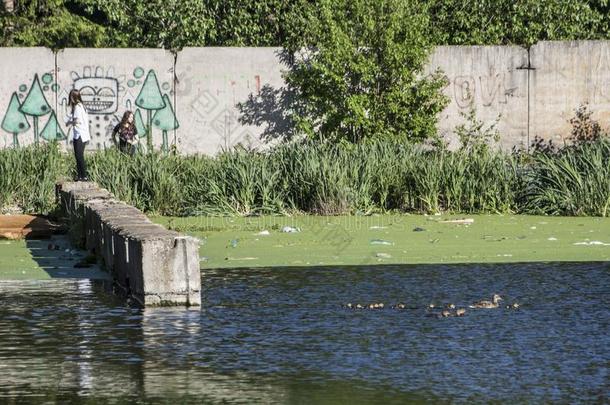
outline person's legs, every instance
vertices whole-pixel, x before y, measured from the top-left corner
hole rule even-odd
[[[77,174],[78,180],[86,179],[87,175],[85,162],[84,155],[85,144],[83,143],[81,138],[74,140],[73,143],[75,156],[77,169]]]

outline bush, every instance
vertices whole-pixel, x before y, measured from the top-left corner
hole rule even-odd
[[[433,44],[430,40],[427,9],[421,2],[413,0],[380,0],[373,2],[365,0],[320,0],[306,10],[302,34],[288,42],[288,50],[297,54],[291,61],[291,68],[285,76],[288,86],[296,96],[299,114],[293,117],[299,128],[312,139],[357,142],[376,136],[420,142],[436,135],[436,116],[444,107],[447,101],[440,91],[444,83],[439,73],[425,78],[421,73]]]

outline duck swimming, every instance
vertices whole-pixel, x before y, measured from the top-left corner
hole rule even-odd
[[[471,308],[498,308],[499,304],[499,301],[503,300],[498,294],[494,294],[491,301],[484,300],[476,302],[469,306]]]

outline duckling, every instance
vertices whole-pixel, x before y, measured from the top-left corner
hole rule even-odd
[[[484,300],[476,302],[469,306],[471,308],[498,308],[500,299],[501,300],[503,300],[498,294],[494,294],[491,301]]]
[[[459,317],[464,316],[466,312],[466,309],[462,308],[458,308],[460,309],[457,309],[455,315]]]
[[[364,309],[365,307],[361,304],[357,303],[354,308],[357,309]]]
[[[518,309],[520,306],[520,304],[519,304],[515,302],[516,303],[514,303],[510,305],[506,305],[506,308],[509,309]]]
[[[448,309],[455,309],[455,305],[451,303],[447,303],[449,304],[445,304],[445,308]]]
[[[440,313],[439,317],[450,317],[452,315],[450,311],[448,310],[444,310]]]
[[[355,308],[354,304],[350,303],[348,303],[344,306],[349,309],[353,309]]]
[[[397,309],[401,310],[406,308],[406,305],[403,303],[398,303],[392,306],[393,309]]]
[[[434,309],[435,308],[435,304],[431,303],[428,305],[429,310],[430,309]]]

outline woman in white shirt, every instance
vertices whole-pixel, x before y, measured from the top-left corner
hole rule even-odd
[[[80,93],[78,90],[74,89],[69,92],[69,100],[68,104],[71,112],[67,114],[65,121],[66,125],[72,128],[72,138],[77,170],[77,176],[76,181],[88,181],[84,155],[85,145],[90,139],[88,115],[84,107]]]

